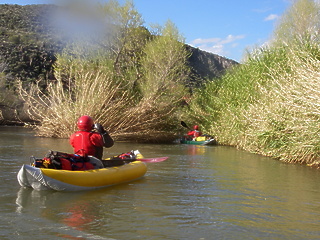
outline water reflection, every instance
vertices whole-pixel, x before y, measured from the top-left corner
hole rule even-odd
[[[121,186],[115,186],[108,189],[103,189],[90,191],[76,192],[37,191],[30,189],[20,188],[17,194],[16,203],[16,212],[20,214],[32,212],[33,215],[59,223],[82,232],[91,233],[95,233],[100,231],[104,231],[104,235],[112,230],[112,228],[108,229],[108,225],[112,223],[118,216],[118,212],[124,210],[122,205],[125,204],[129,208],[134,208],[132,201],[135,197],[136,193],[130,188],[134,185],[128,184]],[[117,195],[118,191],[124,189],[126,193],[125,198]],[[137,180],[137,184],[144,180]]]
[[[148,164],[147,174],[140,180],[104,189],[86,192],[64,193],[49,191],[38,192],[33,190],[20,188],[16,180],[16,174],[21,165],[35,152],[41,156],[49,149],[68,151],[68,142],[64,139],[43,139],[34,137],[28,132],[17,132],[16,136],[10,131],[4,131],[0,129],[0,159],[1,203],[0,207],[3,221],[0,225],[0,235],[1,239],[15,238],[52,239],[61,238],[80,239],[229,239],[319,239],[320,199],[320,171],[297,165],[291,165],[227,147],[217,146],[165,145],[118,143],[110,149],[106,156],[137,149],[146,157],[170,156],[168,160],[160,163]],[[41,228],[41,238],[34,233]],[[5,146],[8,142],[16,147]],[[14,226],[9,225],[14,222]]]

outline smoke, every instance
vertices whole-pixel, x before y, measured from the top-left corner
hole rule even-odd
[[[50,21],[54,28],[57,35],[66,42],[88,44],[101,43],[110,33],[108,25],[111,24],[106,15],[102,13],[100,6],[98,1],[90,0],[57,0],[53,3],[58,6],[57,10],[54,12],[50,18]]]

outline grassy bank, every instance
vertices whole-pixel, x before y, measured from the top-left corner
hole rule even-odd
[[[194,120],[202,123],[205,131],[216,136],[218,141],[222,144],[230,145],[256,153],[277,158],[286,162],[319,165],[320,143],[319,133],[320,119],[319,101],[320,97],[320,87],[319,82],[320,70],[320,50],[317,44],[310,42],[289,47],[284,45],[269,49],[262,49],[254,56],[249,57],[245,64],[234,69],[217,82],[208,83],[206,88],[197,92],[191,106],[190,113]]]
[[[319,79],[320,75],[320,54],[318,24],[320,20],[319,12],[320,8],[318,3],[308,0],[296,0],[291,8],[285,13],[274,32],[274,36],[267,47],[257,49],[249,55],[244,63],[234,69],[217,81],[208,83],[204,89],[198,91],[194,96],[188,113],[194,120],[202,124],[205,131],[215,136],[221,144],[231,145],[248,151],[273,157],[285,162],[306,164],[313,166],[320,167],[320,139],[319,135],[320,115],[319,105],[320,93]]]

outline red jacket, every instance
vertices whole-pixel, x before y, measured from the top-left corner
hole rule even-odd
[[[202,135],[202,133],[201,132],[197,130],[192,130],[194,131],[190,131],[186,134],[189,136],[191,136],[195,138],[196,137],[198,137]]]
[[[82,156],[86,156],[90,155],[92,156],[96,156],[96,148],[99,147],[103,147],[104,145],[103,139],[100,133],[94,132],[80,131],[78,131],[71,135],[70,139],[70,143],[74,149],[74,153]]]

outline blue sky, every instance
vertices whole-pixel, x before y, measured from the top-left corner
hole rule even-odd
[[[291,5],[291,0],[195,0],[133,0],[136,8],[143,18],[147,27],[151,24],[158,24],[163,25],[169,19],[176,25],[180,32],[184,37],[186,43],[203,50],[217,54],[240,62],[246,50],[262,45],[270,39],[279,18]],[[55,0],[0,0],[0,4],[18,4],[22,5],[29,4],[36,4],[53,3]],[[120,4],[126,0],[119,0]]]

